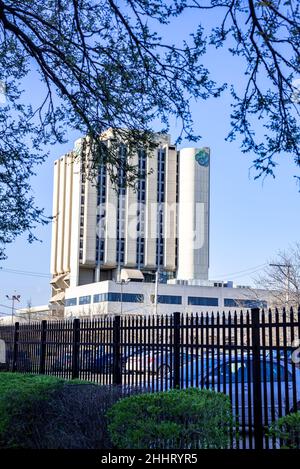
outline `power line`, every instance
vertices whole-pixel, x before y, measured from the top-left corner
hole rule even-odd
[[[35,277],[51,279],[52,277],[52,275],[48,273],[35,272],[23,270],[13,269],[0,267],[0,272],[4,272],[14,274],[20,275],[31,276]]]
[[[11,307],[3,304],[0,304],[0,307],[3,307],[11,310]],[[15,308],[16,311],[19,311],[23,309],[24,308]]]
[[[49,274],[44,273],[27,271],[23,270],[13,269],[0,267],[0,272],[4,272],[9,273],[21,275],[31,276],[38,277],[47,278],[51,278],[51,275]]]
[[[10,317],[12,317],[12,314],[11,313],[1,312],[0,310],[0,318],[1,320],[1,316]],[[18,314],[14,314],[14,318],[15,317],[23,318],[24,316],[20,313]]]
[[[265,263],[260,265],[259,265],[249,268],[243,270],[225,274],[215,276],[216,278],[229,277],[237,276],[237,274],[251,274],[253,270],[253,273],[258,270],[261,270],[269,264]]]
[[[263,269],[259,268],[258,269],[251,271],[247,273],[241,274],[234,276],[230,277],[234,280],[245,277],[245,276],[252,275],[261,271]]]

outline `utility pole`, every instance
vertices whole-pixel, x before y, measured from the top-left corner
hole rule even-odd
[[[20,297],[22,296],[15,294],[14,293],[11,297],[8,295],[6,295],[6,298],[11,301],[12,301],[12,326],[14,323],[14,311],[15,307],[14,309],[15,301],[21,302],[20,301]]]
[[[158,292],[159,276],[159,269],[157,269],[155,276],[155,295],[154,300],[155,310],[155,314],[157,314],[158,304]]]
[[[290,276],[291,264],[269,264],[269,266],[278,268],[282,271],[283,267],[287,269],[287,274],[283,274],[286,275],[287,282],[286,301],[286,307],[288,308],[289,303],[290,299]]]

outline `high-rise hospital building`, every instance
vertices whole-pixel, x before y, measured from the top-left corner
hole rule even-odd
[[[129,162],[138,169],[139,177],[133,187],[125,185],[125,175],[121,166],[112,180],[105,166],[100,166],[94,178],[87,177],[87,169],[90,156],[87,138],[82,138],[75,142],[74,150],[54,162],[53,218],[51,264],[51,310],[63,311],[65,318],[80,315],[118,314],[122,312],[143,313],[197,312],[202,309],[211,310],[235,307],[248,307],[262,303],[256,298],[267,298],[264,291],[251,291],[244,287],[234,287],[232,282],[208,281],[209,254],[210,172],[210,148],[183,148],[178,151],[168,135],[156,134],[157,145],[148,155],[143,148],[137,149]],[[114,132],[110,129],[100,137],[103,143],[108,146],[117,144],[119,159],[128,158],[125,142],[113,140]]]
[[[111,179],[105,167],[100,167],[97,178],[92,180],[86,176],[84,163],[87,153],[85,149],[86,139],[81,139],[75,142],[74,150],[54,162],[53,220],[52,235],[51,270],[52,302],[64,302],[66,288],[79,286],[107,280],[117,280],[121,270],[126,269],[134,279],[143,279],[150,282],[154,281],[157,270],[162,282],[168,279],[192,280],[208,278],[209,256],[209,207],[210,155],[209,148],[185,148],[179,151],[171,142],[169,136],[157,134],[157,147],[148,156],[145,150],[139,149],[131,161],[138,169],[140,176],[134,188],[123,184],[124,174],[119,170],[117,186]],[[109,145],[113,135],[112,129],[100,137]],[[120,158],[126,157],[126,147],[121,141],[119,146]]]

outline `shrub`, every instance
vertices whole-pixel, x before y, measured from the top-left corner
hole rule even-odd
[[[77,384],[67,383],[52,393],[47,400],[38,400],[33,403],[21,405],[19,413],[10,422],[7,435],[13,435],[16,446],[37,449],[41,448],[52,449],[92,449],[111,448],[112,445],[108,435],[106,421],[106,413],[109,407],[121,398],[121,391],[117,388],[102,387],[95,384]]]
[[[300,411],[292,413],[282,417],[273,423],[268,432],[269,436],[279,438],[283,440],[283,444],[280,448],[300,449]]]
[[[122,390],[117,387],[107,387],[77,380],[69,381],[47,376],[41,376],[23,375],[15,373],[0,373],[0,410],[2,427],[0,433],[0,438],[2,447],[41,449],[108,449],[113,447],[107,431],[106,415],[108,408],[122,397]],[[3,411],[5,418],[1,418]]]
[[[116,403],[108,412],[108,428],[112,441],[117,448],[125,449],[130,448],[138,449],[155,448],[228,448],[230,431],[233,424],[230,401],[228,397],[223,394],[208,390],[190,388],[183,390],[177,390],[132,396],[123,399]]]
[[[0,438],[2,437],[11,419],[19,413],[20,406],[25,402],[29,405],[37,400],[42,400],[46,398],[52,390],[56,389],[64,384],[64,380],[50,376],[43,376],[17,373],[1,372],[0,375]]]

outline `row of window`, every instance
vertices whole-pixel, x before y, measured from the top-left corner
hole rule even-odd
[[[84,230],[84,211],[85,195],[84,197],[85,191],[85,178],[84,167],[82,164],[81,188],[81,197],[80,218],[80,228],[79,249],[79,260],[82,261],[83,259],[83,248],[84,240],[83,242]]]
[[[166,154],[166,150],[161,147],[158,151],[158,159],[157,182],[157,200],[159,207],[157,217],[157,228],[156,251],[156,263],[158,267],[163,266],[164,262],[164,245],[163,232],[164,220],[162,204],[165,199],[165,176]]]
[[[119,156],[121,164],[119,168],[118,181],[118,201],[117,224],[117,265],[124,264],[125,258],[125,241],[124,237],[125,231],[125,202],[126,184],[126,180],[125,167],[127,156],[127,149],[125,145],[121,144],[119,147]]]
[[[263,308],[267,308],[267,302],[259,300],[233,299],[224,299],[224,307]],[[211,306],[215,307],[219,306],[218,298],[206,297],[198,297],[188,296],[188,305],[199,306]],[[106,302],[104,301],[121,302],[121,293],[109,292],[110,293],[97,294],[93,295],[93,303]],[[182,296],[174,295],[158,295],[158,304],[182,304]],[[122,297],[124,302],[140,303],[144,302],[144,294],[127,293],[123,293]],[[79,297],[78,302],[79,305],[91,304],[92,300],[92,296],[90,295]],[[77,306],[77,298],[70,298],[65,300],[65,306]],[[154,302],[154,295],[151,296],[152,302]]]
[[[104,262],[104,252],[105,244],[104,235],[104,231],[106,212],[105,208],[106,200],[106,167],[102,164],[99,169],[98,180],[97,204],[99,212],[97,214],[97,225],[96,248],[96,261],[98,265],[100,262]]]
[[[137,243],[136,262],[138,267],[141,268],[144,264],[145,260],[144,239],[144,232],[145,212],[146,190],[146,169],[147,155],[145,150],[141,149],[138,154],[139,175],[138,186],[138,192],[137,196],[138,200],[137,221],[137,232],[138,234]]]
[[[93,303],[110,302],[121,302],[121,293],[108,292],[110,293],[97,294],[93,295]],[[92,295],[85,295],[87,296],[82,296],[78,298],[69,298],[65,300],[65,306],[67,307],[79,305],[84,305],[92,303]],[[122,302],[139,303],[144,303],[144,294],[126,293],[122,293]],[[78,299],[78,304],[77,302]]]
[[[98,210],[97,217],[97,225],[96,248],[96,260],[97,264],[104,262],[105,238],[105,226],[106,212],[105,208],[106,204],[107,178],[107,171],[106,166],[104,162],[106,158],[107,152],[107,142],[101,142],[102,155],[102,159],[103,163],[99,167],[98,179],[97,192],[97,206]]]

